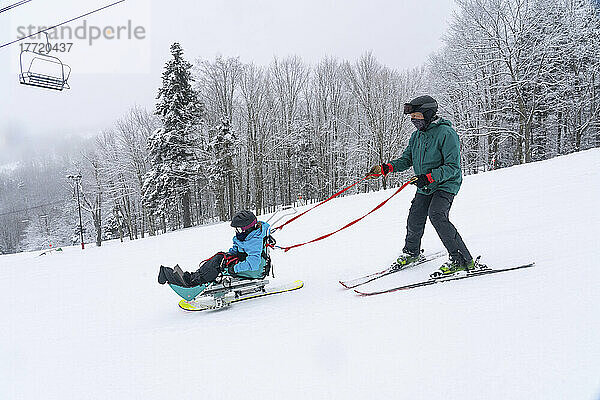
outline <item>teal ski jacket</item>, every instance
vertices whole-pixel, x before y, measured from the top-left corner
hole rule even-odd
[[[245,240],[241,241],[237,237],[233,236],[233,247],[229,249],[228,253],[232,254],[241,253],[246,253],[247,255],[244,261],[237,263],[234,267],[234,271],[236,275],[251,278],[260,278],[264,272],[264,268],[266,264],[266,260],[261,256],[264,249],[264,238],[270,234],[270,225],[265,222],[259,222],[261,227],[249,233]]]
[[[450,121],[440,118],[436,121],[432,122],[425,131],[417,130],[412,134],[408,144],[401,157],[389,162],[390,172],[398,172],[413,167],[415,175],[429,175],[434,181],[417,191],[422,194],[431,194],[439,190],[445,191],[457,195],[462,182],[460,147],[460,140]]]

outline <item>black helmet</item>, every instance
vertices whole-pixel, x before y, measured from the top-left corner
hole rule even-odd
[[[245,210],[243,210],[234,215],[231,222],[231,226],[235,228],[239,228],[244,231],[255,226],[257,222],[257,219],[253,212]]]
[[[421,96],[414,99],[409,102],[404,104],[404,114],[410,114],[415,112],[419,112],[423,114],[425,121],[427,125],[433,120],[436,114],[438,109],[438,105],[437,101],[430,96],[426,95],[425,96]]]

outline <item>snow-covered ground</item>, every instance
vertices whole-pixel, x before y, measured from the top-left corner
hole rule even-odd
[[[303,279],[306,287],[296,292],[237,304],[228,310],[189,314],[177,308],[178,296],[168,287],[156,284],[158,266],[179,264],[190,269],[216,251],[228,248],[233,232],[227,224],[195,228],[122,244],[114,242],[82,251],[76,247],[39,257],[37,252],[0,257],[0,399],[310,399],[565,399],[596,400],[600,394],[600,240],[600,150],[596,149],[550,160],[467,177],[452,209],[451,217],[471,251],[493,267],[535,261],[537,267],[369,298],[358,297],[342,289],[337,280],[362,275],[390,264],[402,247],[408,208],[415,189],[409,186],[384,207],[361,222],[331,238],[284,253],[273,252],[276,282]],[[292,223],[276,236],[281,245],[296,243],[335,229],[372,208],[393,192],[384,191],[336,199]],[[439,261],[371,283],[368,288],[386,287],[423,279],[438,266]],[[428,222],[423,247],[433,252],[444,248]]]

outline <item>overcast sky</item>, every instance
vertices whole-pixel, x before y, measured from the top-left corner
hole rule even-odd
[[[429,54],[439,48],[454,6],[453,0],[367,0],[315,0],[289,1],[285,0],[157,1],[128,0],[123,3],[86,18],[86,39],[51,38],[51,44],[73,43],[70,52],[57,55],[74,70],[69,81],[73,89],[58,92],[18,85],[20,45],[16,44],[0,50],[0,161],[14,157],[13,147],[23,138],[35,138],[42,142],[67,135],[90,135],[110,126],[134,104],[153,107],[162,68],[169,55],[169,45],[175,41],[181,42],[188,60],[213,57],[218,54],[225,56],[239,56],[242,61],[268,65],[274,55],[281,57],[295,53],[311,64],[327,55],[354,61],[364,52],[371,50],[382,63],[397,69],[409,68],[423,64]],[[0,44],[14,40],[21,31],[29,26],[50,26],[117,0],[55,0],[51,1],[33,0],[31,2],[0,15]],[[127,38],[128,31],[121,29],[121,39],[98,39],[89,44],[91,27],[117,32],[119,26],[127,26],[130,22],[141,38]],[[80,26],[79,37],[84,31],[83,20],[68,24],[73,30]],[[1,9],[18,0],[0,1]]]

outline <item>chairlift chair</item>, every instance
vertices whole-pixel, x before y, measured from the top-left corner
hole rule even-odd
[[[19,76],[19,80],[21,84],[49,89],[62,91],[64,89],[70,89],[68,82],[69,77],[72,69],[58,58],[50,55],[28,50],[22,50],[20,56],[20,68],[21,72]],[[52,49],[46,32],[47,42],[47,46],[48,52]]]

